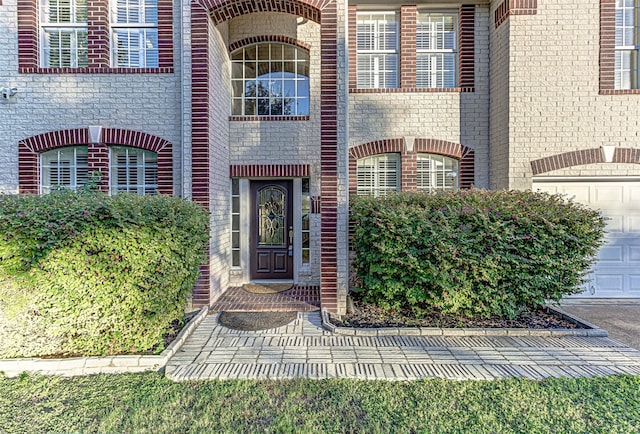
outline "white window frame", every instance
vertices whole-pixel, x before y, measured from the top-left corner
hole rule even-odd
[[[262,42],[242,47],[231,53],[232,74],[231,74],[233,94],[232,105],[232,115],[247,116],[308,116],[310,111],[310,53],[303,48],[290,44],[279,42]],[[273,106],[268,103],[269,113],[260,113],[259,100],[281,100],[283,109],[285,100],[290,101],[293,105],[291,113],[279,113],[271,111]],[[248,97],[246,93],[247,87],[250,83],[255,83],[255,86],[265,81],[264,75],[268,75],[269,85],[269,97],[260,98],[257,90],[255,96]],[[274,78],[270,75],[274,65],[279,64],[281,71],[273,71],[274,73],[283,72],[285,63],[294,64],[295,72],[291,76]],[[249,54],[254,50],[265,50],[268,46],[269,55],[267,59],[258,59],[259,56]],[[260,75],[259,64],[269,64],[269,73]],[[247,72],[249,63],[256,69],[255,77],[248,77]],[[293,95],[285,94],[285,84],[293,85]],[[292,49],[293,58],[285,58],[285,48]],[[273,86],[280,87],[280,95],[272,96]],[[306,70],[308,74],[301,73]],[[239,88],[243,89],[238,93]]]
[[[386,195],[390,192],[401,190],[401,158],[400,154],[392,153],[386,154],[378,154],[362,158],[357,161],[357,195],[368,195],[376,197]],[[367,182],[363,183],[365,176]]]
[[[158,172],[157,153],[139,148],[127,146],[110,146],[109,173],[109,191],[111,195],[125,192],[132,193],[136,193],[140,195],[154,194],[158,194]],[[117,170],[125,170],[125,175],[126,179],[125,184],[118,184]],[[155,183],[147,184],[147,170],[152,170],[155,169]],[[117,163],[116,153],[124,150],[126,162],[122,165]],[[130,164],[130,153],[137,154],[142,159],[134,164]],[[142,180],[142,183],[132,183],[131,176],[131,171],[135,169],[137,180]],[[147,161],[147,156],[155,154],[155,161]]]
[[[158,35],[158,2],[153,0],[111,0],[110,5],[111,63],[112,67],[131,68],[157,68],[159,64]],[[138,12],[133,20],[126,12],[126,22],[118,22],[119,2],[126,2],[125,8],[138,7]],[[119,38],[118,34],[126,33],[127,39],[126,48],[118,49]],[[147,7],[149,2],[155,3],[150,9],[155,8],[155,21],[147,21],[150,19]],[[131,34],[138,34],[138,47],[131,47]],[[119,63],[118,58],[121,51],[127,60],[127,63]],[[134,62],[130,54],[137,51],[138,63]],[[155,37],[155,47],[149,38],[150,38]],[[150,53],[155,55],[149,56]]]
[[[453,158],[437,154],[428,154],[418,154],[417,159],[416,183],[418,191],[423,191],[430,192],[438,190],[444,190],[453,191],[459,189],[459,161]],[[451,163],[451,168],[449,168],[447,163]]]
[[[640,49],[640,0],[616,0],[615,23],[615,89],[638,89],[640,86],[640,57],[639,53]]]
[[[88,25],[87,21],[88,9],[88,4],[87,0],[68,0],[69,8],[69,21],[50,21],[50,0],[38,0],[39,14],[40,50],[40,65],[44,68],[60,68],[64,67],[79,68],[88,66]],[[70,47],[63,47],[61,39],[59,39],[58,47],[51,47],[48,35],[52,35],[57,33],[59,36],[66,35],[70,35]],[[50,52],[56,49],[60,50],[60,54],[56,65],[51,64]],[[84,21],[77,21],[79,8],[80,7],[86,8]],[[69,50],[69,64],[62,64],[63,55],[62,54],[63,50]],[[84,38],[84,48],[78,43]]]
[[[356,13],[356,71],[358,88],[397,88],[399,84],[399,49],[400,31],[399,14],[395,11],[365,11]],[[365,35],[371,35],[367,38],[372,42],[371,47],[363,49]],[[388,34],[393,34],[395,41],[392,47],[388,47]],[[370,26],[372,31],[364,35],[360,28],[365,25]],[[386,26],[394,22],[393,31],[389,32]],[[390,70],[394,73],[391,79],[387,81],[387,74]]]
[[[449,11],[418,11],[416,27],[416,86],[422,88],[453,88],[458,86],[459,54],[459,16],[457,12]],[[453,48],[444,48],[446,32],[443,25],[446,17],[452,18],[454,29]],[[445,71],[444,66],[446,57],[453,57],[453,82],[447,85],[445,78]],[[429,43],[429,47],[421,47],[420,34],[425,33],[430,35],[428,39]],[[430,75],[429,79],[430,85],[423,84],[420,75],[422,72],[426,75]],[[427,62],[430,67],[424,69],[420,68],[421,62]],[[423,32],[419,30],[422,25],[428,27],[427,31]],[[442,29],[437,28],[438,24],[442,25]],[[440,45],[438,37],[443,41]],[[435,18],[441,18],[437,22]],[[441,76],[441,80],[437,79]]]
[[[54,186],[76,190],[80,187],[84,186],[88,180],[88,146],[67,146],[65,147],[57,148],[41,153],[39,157],[40,161],[40,171],[39,194],[49,194]],[[67,185],[59,184],[43,183],[46,178],[51,179],[51,175],[46,176],[46,171],[57,170],[58,172],[56,178],[60,179],[61,162],[67,162],[68,166],[65,168],[69,170],[69,182]],[[73,151],[72,160],[61,160],[63,152]],[[47,162],[47,158],[55,154],[55,158]],[[84,155],[84,161],[78,157]],[[52,166],[51,162],[56,162],[55,167]],[[78,151],[84,150],[83,153]]]
[[[231,181],[231,220],[230,224],[231,230],[230,244],[231,248],[231,254],[230,263],[232,268],[237,269],[241,268],[242,260],[242,254],[241,229],[242,225],[241,216],[242,205],[240,189],[240,179],[234,177]],[[234,236],[236,239],[236,243],[234,243]],[[237,260],[234,260],[234,253],[235,255]]]

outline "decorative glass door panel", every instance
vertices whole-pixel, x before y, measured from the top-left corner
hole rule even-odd
[[[292,181],[251,181],[252,209],[250,239],[251,258],[250,279],[289,279],[293,278],[292,201]]]
[[[279,187],[275,186],[269,186],[260,190],[259,195],[258,214],[259,212],[258,244],[261,246],[285,246],[286,218],[286,213],[287,209],[286,202],[286,192]]]

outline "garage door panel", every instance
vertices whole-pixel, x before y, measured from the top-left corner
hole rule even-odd
[[[590,275],[590,281],[584,285],[585,291],[573,297],[609,297],[613,298],[628,297],[640,298],[640,181],[622,182],[618,180],[609,182],[592,180],[563,181],[533,182],[534,189],[555,193],[567,194],[568,198],[603,212],[607,218],[606,225],[605,245],[599,250],[596,263]]]

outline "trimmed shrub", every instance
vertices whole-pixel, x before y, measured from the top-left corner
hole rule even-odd
[[[198,267],[206,258],[205,247],[208,240],[206,213],[197,205],[179,198],[163,196],[141,196],[125,194],[110,197],[100,193],[88,192],[76,193],[63,191],[44,196],[0,196],[0,357],[55,355],[100,355],[145,352],[152,349],[159,353],[163,348],[163,335],[169,331],[173,320],[181,318],[184,313],[187,296],[192,289],[198,274]]]
[[[352,201],[352,219],[355,223],[353,242],[356,253],[354,263],[357,281],[356,288],[366,300],[388,309],[408,307],[416,310],[436,308],[445,313],[487,317],[494,315],[512,318],[527,308],[541,306],[546,300],[557,301],[566,295],[577,293],[603,241],[605,221],[601,213],[576,203],[565,201],[562,196],[528,191],[497,191],[470,190],[461,192],[415,193],[400,193],[381,198],[355,197]]]

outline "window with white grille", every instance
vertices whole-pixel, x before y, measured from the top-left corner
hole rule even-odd
[[[640,0],[616,0],[615,21],[615,89],[635,89],[639,88],[639,59],[638,52],[640,49]]]
[[[307,50],[292,45],[280,43],[259,43],[238,49],[231,54],[233,99],[232,114],[236,115],[263,116],[290,116],[294,115],[305,116],[309,115],[309,54]]]
[[[240,220],[241,216],[240,205],[240,183],[239,179],[232,179],[231,190],[231,248],[232,256],[231,263],[232,267],[240,267],[241,263],[240,258],[241,251],[240,240]]]
[[[357,17],[357,84],[358,88],[398,88],[398,24],[396,12],[358,12]]]
[[[157,0],[111,0],[111,7],[111,58],[113,67],[136,68],[153,68],[158,67],[158,13]]]
[[[158,190],[158,175],[157,154],[153,152],[136,148],[126,147],[111,147],[110,170],[110,190],[111,194],[116,194],[120,192],[129,192],[143,195],[150,194],[156,194]]]
[[[456,13],[421,13],[417,16],[416,41],[416,86],[420,88],[452,88],[457,86],[457,67],[458,63],[457,34],[457,26],[458,18]]]
[[[360,159],[357,163],[357,194],[362,195],[381,196],[393,191],[399,191],[401,186],[400,177],[400,154],[381,154]]]
[[[40,63],[43,68],[57,68],[66,67],[79,68],[88,66],[87,0],[43,0],[39,2],[40,10],[40,28],[41,50]]]
[[[440,155],[432,154],[418,154],[417,161],[417,187],[419,191],[452,190],[457,190],[459,185],[458,176],[459,168],[458,161],[452,158]]]
[[[85,146],[69,147],[59,148],[45,152],[40,155],[40,193],[44,194],[49,193],[52,189],[63,188],[74,190],[85,185],[88,180],[88,148]]]

